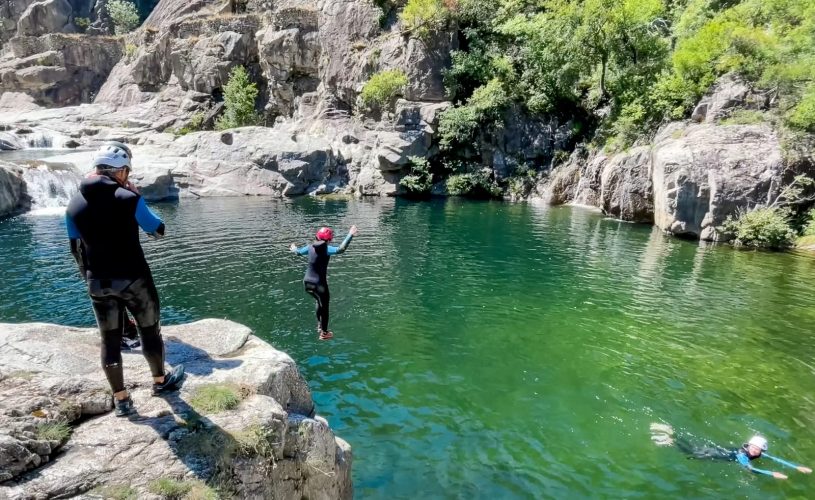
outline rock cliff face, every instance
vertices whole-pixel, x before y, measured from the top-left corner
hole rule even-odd
[[[754,106],[761,97],[733,78],[727,77],[721,81],[697,107],[692,121],[671,123],[659,130],[651,144],[610,156],[599,153],[589,156],[573,155],[570,161],[556,169],[539,190],[556,203],[575,203],[599,207],[608,214],[626,220],[641,222],[652,222],[662,229],[677,236],[710,241],[728,241],[732,237],[721,232],[720,227],[729,215],[766,203],[778,195],[784,182],[788,182],[793,171],[815,176],[815,166],[809,163],[793,166],[784,157],[778,133],[769,124],[741,125],[718,121],[740,108]]]
[[[20,168],[4,162],[0,162],[0,219],[4,217],[22,212],[28,209],[30,205],[30,200],[26,197],[25,188],[22,177],[22,172]]]
[[[48,34],[41,36],[17,36],[6,43],[6,54],[0,61],[0,92],[24,92],[33,97],[40,105],[55,105],[76,104],[90,101],[102,85],[113,67],[121,57],[124,47],[120,39],[99,36],[94,37],[60,34]]]
[[[90,493],[108,497],[112,491],[126,491],[138,498],[149,498],[158,480],[178,480],[200,491],[210,484],[241,498],[352,498],[350,445],[335,436],[324,419],[314,415],[314,406],[309,389],[291,358],[257,338],[246,327],[224,320],[208,320],[163,329],[170,364],[184,363],[187,377],[180,393],[162,398],[149,397],[150,373],[141,355],[124,353],[125,378],[139,414],[125,419],[112,416],[110,395],[99,362],[98,332],[43,324],[0,325],[0,498],[19,499],[66,497]],[[234,407],[217,409],[203,395],[215,388],[228,392],[241,401]]]

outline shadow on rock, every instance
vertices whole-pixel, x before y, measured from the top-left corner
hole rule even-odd
[[[243,362],[239,359],[213,359],[211,355],[205,350],[184,342],[173,337],[167,337],[165,345],[167,361],[172,365],[183,364],[185,368],[185,373],[202,377],[210,375],[218,370],[230,370],[239,367]]]

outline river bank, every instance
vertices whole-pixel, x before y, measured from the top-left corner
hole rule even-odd
[[[189,490],[196,489],[202,498],[213,498],[217,490],[246,498],[290,498],[297,494],[313,498],[352,499],[351,447],[333,434],[326,420],[316,415],[311,392],[292,359],[251,334],[249,328],[224,320],[202,320],[192,324],[164,327],[169,364],[185,364],[187,376],[182,391],[167,398],[150,398],[150,373],[139,353],[125,354],[123,367],[139,415],[128,419],[114,418],[108,385],[98,365],[98,332],[94,329],[79,329],[47,324],[0,324],[0,457],[0,495],[9,499],[69,497],[85,494],[161,497],[161,484],[174,482]],[[232,394],[231,404],[223,403],[224,394]]]

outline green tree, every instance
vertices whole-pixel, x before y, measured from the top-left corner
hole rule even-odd
[[[135,4],[126,0],[110,0],[107,5],[108,12],[114,24],[114,29],[117,35],[121,35],[132,31],[140,25],[140,18]]]
[[[216,129],[221,130],[245,126],[255,125],[260,121],[255,109],[255,105],[258,92],[257,85],[252,82],[246,69],[242,66],[236,66],[231,70],[228,82],[224,88],[224,114],[217,120]]]
[[[459,145],[473,143],[479,130],[493,126],[500,126],[502,122],[502,113],[511,100],[499,79],[494,79],[475,90],[470,98],[463,105],[450,108],[441,115],[439,127],[440,144],[442,148],[449,150]]]

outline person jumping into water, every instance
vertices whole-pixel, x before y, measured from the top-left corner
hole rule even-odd
[[[812,472],[810,468],[798,465],[768,454],[768,442],[766,438],[758,435],[754,436],[739,448],[727,448],[708,442],[693,442],[690,435],[683,433],[676,435],[672,426],[660,423],[653,423],[650,427],[653,441],[659,446],[675,446],[691,458],[734,461],[753,473],[773,476],[778,479],[788,479],[784,473],[761,469],[753,466],[752,461],[761,458],[766,458],[780,464],[797,470],[803,473],[808,474]]]
[[[160,331],[160,314],[159,297],[139,240],[139,227],[154,238],[163,237],[165,230],[164,223],[149,209],[140,195],[128,188],[132,154],[128,147],[120,143],[110,143],[101,147],[94,157],[95,174],[82,181],[79,192],[71,201],[66,212],[66,225],[72,254],[86,283],[102,339],[101,348],[102,367],[113,392],[116,416],[127,416],[135,410],[124,384],[121,351],[127,309],[136,320],[142,346],[142,353],[147,361],[153,376],[152,394],[158,396],[178,389],[183,379],[183,366],[179,365],[167,372],[164,367],[165,350]]]
[[[357,228],[354,224],[350,229],[348,234],[339,247],[328,245],[333,239],[333,230],[327,227],[321,228],[316,234],[316,239],[314,243],[298,248],[296,244],[292,243],[290,249],[295,254],[308,257],[308,267],[303,281],[306,292],[313,296],[316,301],[316,313],[318,324],[319,340],[327,340],[333,338],[333,333],[328,329],[329,319],[329,304],[330,298],[327,280],[327,269],[330,256],[342,254],[348,247],[352,239],[358,232]]]

